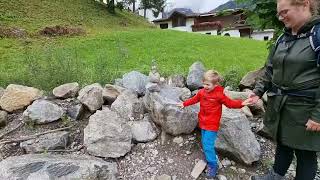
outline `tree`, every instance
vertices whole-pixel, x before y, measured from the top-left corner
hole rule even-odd
[[[147,9],[151,9],[152,7],[152,0],[141,0],[140,5],[141,8],[144,9],[144,18],[146,18],[146,11]]]
[[[160,12],[163,13],[164,9],[166,6],[166,0],[151,0],[151,3],[153,15],[154,17],[158,17]]]
[[[136,0],[123,0],[123,3],[128,6],[130,6],[132,3],[133,7],[132,11],[135,12],[136,10]]]
[[[270,28],[275,29],[275,33],[272,40],[268,43],[268,48],[271,48],[273,44],[277,38],[282,32],[282,30],[284,26],[278,19],[276,15],[277,13],[277,5],[275,0],[236,0],[237,3],[244,3],[246,8],[245,10],[247,24],[249,24],[255,28],[258,29],[266,29]]]
[[[115,14],[115,4],[114,0],[107,0],[107,8],[110,13]]]
[[[245,3],[247,7],[246,12],[246,14],[250,23],[260,29],[263,29],[272,27],[276,28],[281,29],[283,28],[283,24],[280,22],[276,16],[277,12],[277,8],[276,1],[272,0],[237,0],[237,3]]]

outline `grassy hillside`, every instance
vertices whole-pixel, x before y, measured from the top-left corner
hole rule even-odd
[[[36,0],[0,0],[0,25],[23,28],[33,32],[48,26],[61,25],[68,25],[84,27],[88,32],[96,32],[114,29],[140,28],[139,27],[145,28],[151,25],[141,17],[133,15],[133,14],[126,11],[120,12],[118,10],[115,16],[107,12],[106,8],[93,0]]]
[[[31,85],[48,89],[58,84],[71,81],[77,81],[83,84],[86,83],[99,82],[104,83],[112,81],[114,78],[119,77],[124,73],[133,70],[137,70],[146,73],[150,70],[150,64],[152,59],[156,59],[158,63],[160,71],[163,75],[178,73],[186,74],[190,65],[197,60],[201,60],[207,68],[214,68],[225,74],[231,70],[236,70],[238,75],[242,75],[263,65],[266,55],[266,45],[264,42],[245,39],[221,37],[171,31],[153,30],[133,30],[131,31],[122,31],[106,33],[94,36],[49,39],[45,41],[34,40],[28,41],[4,39],[0,40],[0,86],[4,86],[10,83],[15,83]]]
[[[64,83],[76,81],[83,85],[98,82],[102,84],[109,83],[129,71],[136,70],[147,74],[150,69],[151,60],[156,59],[161,74],[166,76],[179,73],[186,75],[189,67],[192,63],[199,60],[203,62],[207,68],[213,68],[228,76],[232,80],[237,80],[247,72],[262,66],[267,54],[266,43],[248,39],[201,35],[199,34],[157,29],[153,27],[142,18],[128,12],[119,12],[115,15],[109,14],[104,7],[91,0],[80,0],[76,1],[60,0],[53,1],[45,0],[18,0],[14,1],[2,0],[0,4],[0,25],[4,26],[24,28],[33,35],[23,38],[0,38],[0,86],[5,87],[10,83],[14,83],[37,87],[47,90]],[[65,25],[82,26],[88,33],[82,36],[62,37],[49,38],[34,34],[45,26]]]

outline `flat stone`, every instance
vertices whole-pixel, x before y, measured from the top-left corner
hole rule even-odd
[[[191,173],[191,176],[196,179],[197,179],[204,170],[207,164],[205,161],[201,160],[200,159],[194,167]]]

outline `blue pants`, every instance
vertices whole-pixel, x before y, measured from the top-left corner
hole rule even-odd
[[[217,132],[213,131],[203,130],[202,128],[201,133],[202,137],[201,139],[202,145],[204,152],[208,165],[213,166],[217,166],[217,162],[218,164],[215,148],[215,143],[217,136]]]

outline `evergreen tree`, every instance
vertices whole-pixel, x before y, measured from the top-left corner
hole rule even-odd
[[[166,5],[166,0],[151,0],[152,9],[153,15],[154,17],[158,17],[160,12],[163,13],[164,9]]]

